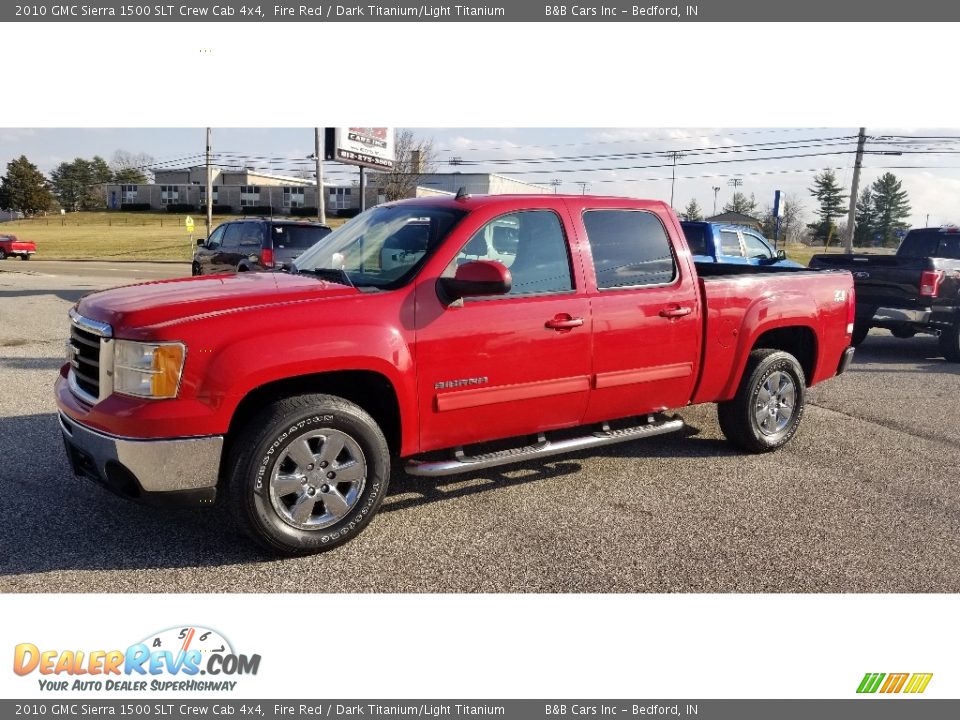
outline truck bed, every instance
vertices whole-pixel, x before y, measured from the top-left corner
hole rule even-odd
[[[849,339],[845,329],[852,320],[847,299],[853,285],[849,272],[816,270],[777,266],[755,266],[696,263],[704,312],[703,352],[700,376],[692,402],[723,401],[733,397],[750,352],[760,336],[742,337],[742,328],[765,327],[764,335],[776,331],[779,326],[796,328],[800,319],[800,332],[791,331],[797,339],[793,353],[803,365],[808,385],[812,385],[834,376]],[[716,368],[729,368],[727,372],[719,373]]]

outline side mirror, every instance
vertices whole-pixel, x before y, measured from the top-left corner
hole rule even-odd
[[[786,250],[781,249],[777,251],[777,259],[782,261],[783,260],[787,260],[787,255],[785,251]]]
[[[508,293],[512,286],[512,279],[509,269],[497,261],[478,260],[465,263],[458,267],[453,278],[439,278],[438,284],[442,292],[449,300],[453,301],[467,297],[504,295]]]
[[[207,239],[203,238],[199,238],[195,241],[198,247],[203,246]]]

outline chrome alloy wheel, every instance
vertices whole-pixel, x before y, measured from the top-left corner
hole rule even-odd
[[[758,392],[754,405],[755,419],[759,430],[766,435],[775,435],[783,431],[787,427],[794,412],[796,400],[796,387],[793,379],[789,374],[781,371],[777,371],[770,374],[763,383]]]
[[[353,509],[362,494],[366,482],[367,468],[363,453],[357,442],[344,432],[330,428],[322,428],[299,437],[283,450],[272,471],[269,488],[271,502],[279,517],[292,526],[303,530],[319,530],[335,524]]]

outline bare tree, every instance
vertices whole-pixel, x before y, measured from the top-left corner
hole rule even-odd
[[[115,182],[121,183],[140,184],[152,181],[152,174],[149,167],[154,164],[154,158],[147,153],[133,153],[120,149],[113,154],[110,165],[115,177]]]
[[[382,195],[389,201],[413,197],[422,177],[435,171],[436,163],[436,154],[432,139],[418,138],[411,129],[398,129],[395,134],[395,163],[392,171],[378,174],[375,182]]]

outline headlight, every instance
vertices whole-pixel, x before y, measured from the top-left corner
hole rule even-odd
[[[144,343],[117,339],[113,344],[114,348],[114,391],[133,396],[158,399],[176,397],[184,362],[186,349],[182,343]]]

